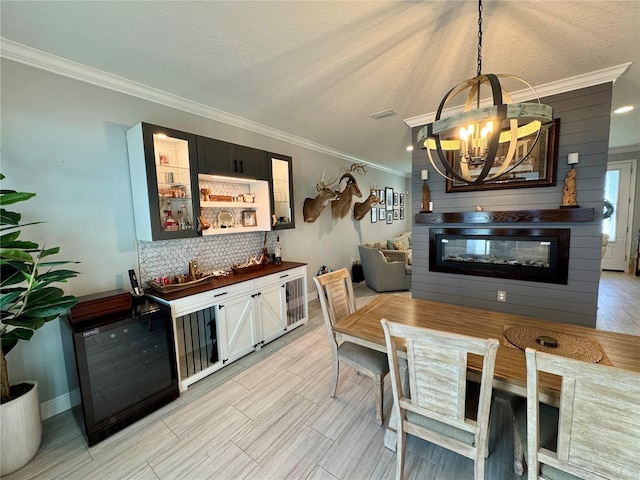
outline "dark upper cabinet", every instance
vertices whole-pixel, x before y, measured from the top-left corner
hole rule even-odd
[[[146,123],[141,123],[127,131],[127,141],[135,218],[136,236],[138,240],[150,241],[194,237],[198,237],[197,220],[200,211],[199,202],[196,149],[196,135]]]
[[[289,229],[295,228],[293,191],[292,158],[288,156],[272,153],[268,153],[268,164],[270,171],[270,176],[269,181],[271,189],[271,196],[272,229],[276,230]]]
[[[267,153],[264,151],[248,147],[237,145],[219,140],[197,136],[198,167],[199,173],[230,176],[256,179],[267,180],[269,176]]]
[[[232,167],[232,163],[235,159],[235,145],[230,143],[205,137],[197,136],[197,149],[198,167],[199,173],[218,175],[228,175],[233,173]]]
[[[268,157],[267,152],[260,150],[244,146],[236,145],[236,158],[232,165],[235,173],[239,175],[262,180],[266,180],[269,178]]]

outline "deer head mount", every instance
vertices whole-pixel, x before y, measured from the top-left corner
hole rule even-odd
[[[339,192],[334,190],[330,187],[333,182],[324,182],[324,174],[323,176],[323,180],[315,186],[319,194],[314,198],[305,198],[303,205],[303,218],[306,223],[311,223],[315,221],[330,201],[336,201]]]
[[[339,192],[338,197],[331,205],[331,209],[333,218],[344,218],[349,212],[351,208],[351,203],[354,196],[360,198],[362,194],[353,175],[349,173],[345,173],[338,182],[339,186],[346,177],[347,183],[343,191]]]
[[[356,202],[354,205],[354,218],[359,221],[363,219],[371,209],[373,205],[379,202],[376,192],[378,191],[375,189],[370,189],[370,194],[368,198],[363,202]]]

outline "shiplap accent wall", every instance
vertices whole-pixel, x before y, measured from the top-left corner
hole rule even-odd
[[[601,245],[600,225],[602,206],[604,178],[606,171],[612,91],[612,84],[608,83],[540,99],[554,108],[554,118],[560,118],[557,183],[551,187],[543,187],[450,193],[445,193],[445,180],[437,174],[430,164],[425,150],[417,148],[413,152],[412,173],[412,207],[414,216],[419,212],[422,188],[420,170],[427,168],[429,172],[429,185],[435,212],[455,212],[474,211],[479,204],[486,211],[541,209],[556,209],[561,204],[564,181],[568,170],[567,157],[570,152],[580,153],[577,177],[577,202],[582,207],[596,208],[595,222],[578,223],[492,224],[493,228],[571,228],[569,272],[568,285],[562,285],[433,272],[428,269],[429,225],[413,223],[413,262],[412,289],[413,297],[523,315],[555,321],[595,327],[600,273]],[[507,291],[507,303],[497,302],[497,290]],[[467,224],[439,224],[432,227],[475,227]],[[413,129],[413,143],[421,126]]]

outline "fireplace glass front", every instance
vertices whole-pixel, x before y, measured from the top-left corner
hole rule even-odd
[[[430,270],[451,273],[507,278],[554,283],[567,283],[569,233],[569,229],[430,229]]]

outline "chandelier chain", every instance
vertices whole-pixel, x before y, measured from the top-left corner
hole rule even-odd
[[[482,0],[479,0],[478,7],[478,44],[477,51],[478,49],[477,64],[477,76],[481,76],[482,62],[482,13],[483,9]]]

